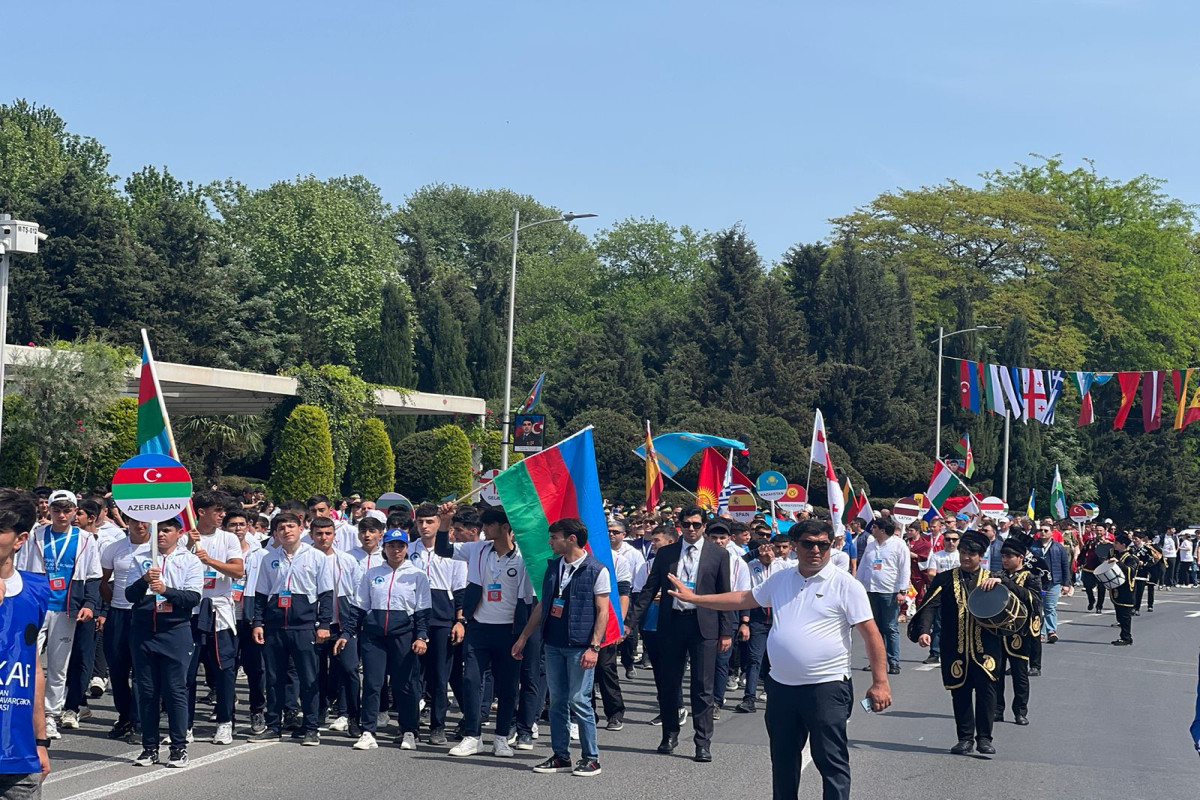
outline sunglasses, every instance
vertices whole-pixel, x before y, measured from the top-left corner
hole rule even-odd
[[[957,537],[945,537],[945,541],[953,543],[957,542],[961,540]]]
[[[704,522],[681,522],[679,525],[680,528],[685,529],[698,529],[704,526]]]
[[[805,550],[818,549],[823,552],[828,551],[833,543],[826,541],[804,540],[799,540],[795,543]]]

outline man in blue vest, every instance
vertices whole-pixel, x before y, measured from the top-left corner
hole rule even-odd
[[[11,798],[39,797],[41,782],[49,772],[48,741],[45,734],[44,681],[37,650],[38,634],[48,610],[50,591],[46,575],[15,570],[14,555],[25,543],[36,520],[36,504],[33,496],[11,489],[0,489],[0,661],[6,665],[0,680],[0,729],[3,733],[3,746],[0,750],[0,797]]]
[[[513,658],[521,659],[526,642],[540,629],[543,636],[543,649],[550,695],[550,707],[552,756],[532,769],[539,773],[569,773],[581,777],[600,775],[595,716],[591,701],[594,673],[608,621],[610,584],[607,568],[585,550],[589,534],[583,522],[576,518],[563,518],[549,525],[549,543],[557,558],[548,561],[539,601],[512,649]],[[582,757],[573,767],[570,758],[570,723],[573,719],[578,723]]]

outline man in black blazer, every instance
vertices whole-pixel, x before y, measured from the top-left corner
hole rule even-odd
[[[678,705],[686,659],[691,659],[691,700],[696,762],[712,761],[710,746],[713,729],[714,678],[717,654],[730,648],[734,626],[734,613],[699,608],[670,597],[666,592],[671,586],[666,576],[669,572],[700,594],[730,592],[730,559],[727,551],[703,538],[708,513],[698,505],[684,507],[678,516],[682,537],[676,542],[661,548],[654,560],[643,589],[629,615],[628,625],[636,625],[642,618],[651,602],[661,593],[657,632],[661,657],[653,667],[664,736],[657,752],[670,755],[677,746],[679,729]]]

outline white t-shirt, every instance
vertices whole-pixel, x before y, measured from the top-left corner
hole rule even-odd
[[[522,559],[515,547],[503,556],[498,555],[490,541],[454,543],[456,560],[463,561],[467,564],[468,582],[480,585],[483,589],[481,602],[474,612],[472,620],[481,624],[513,624],[518,599],[531,601],[534,595],[533,589]]]
[[[1177,554],[1177,546],[1175,538],[1173,535],[1165,535],[1163,538],[1162,547],[1161,551],[1164,558],[1174,558]]]
[[[205,565],[202,598],[211,598],[217,621],[216,630],[236,629],[236,617],[232,593],[233,579],[212,567]],[[244,561],[240,542],[235,534],[218,528],[212,534],[200,535],[197,547],[204,549],[211,559],[225,563],[234,558]],[[199,607],[193,610],[194,615],[199,613]]]
[[[112,571],[113,595],[111,604],[113,608],[129,610],[134,606],[126,598],[126,588],[145,574],[152,564],[150,541],[136,545],[127,538],[109,544],[101,553],[101,569]]]
[[[850,555],[843,550],[837,549],[830,554],[830,562],[841,569],[849,573],[850,565]]]
[[[921,563],[921,568],[926,570],[933,569],[936,575],[959,566],[960,560],[958,553],[954,549],[948,552],[943,549],[932,552],[927,560]]]
[[[830,561],[818,574],[806,579],[796,568],[775,572],[753,591],[755,602],[772,608],[772,625],[767,642],[771,678],[785,685],[806,685],[842,680],[850,676],[852,626],[873,619],[866,591],[862,584]]]
[[[1179,560],[1185,563],[1189,563],[1194,560],[1193,553],[1193,542],[1189,539],[1184,539],[1179,544]]]

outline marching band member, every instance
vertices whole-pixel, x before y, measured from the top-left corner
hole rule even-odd
[[[1035,640],[1040,636],[1041,624],[1040,611],[1041,583],[1038,576],[1025,566],[1028,545],[1023,536],[1013,535],[1005,541],[1001,551],[1004,575],[1016,588],[1011,589],[1028,613],[1026,619],[1017,630],[1003,631],[1001,656],[997,670],[997,697],[995,721],[1002,721],[1005,708],[1004,689],[1007,663],[1012,678],[1014,723],[1020,726],[1028,725],[1028,703],[1030,691],[1030,656]]]

